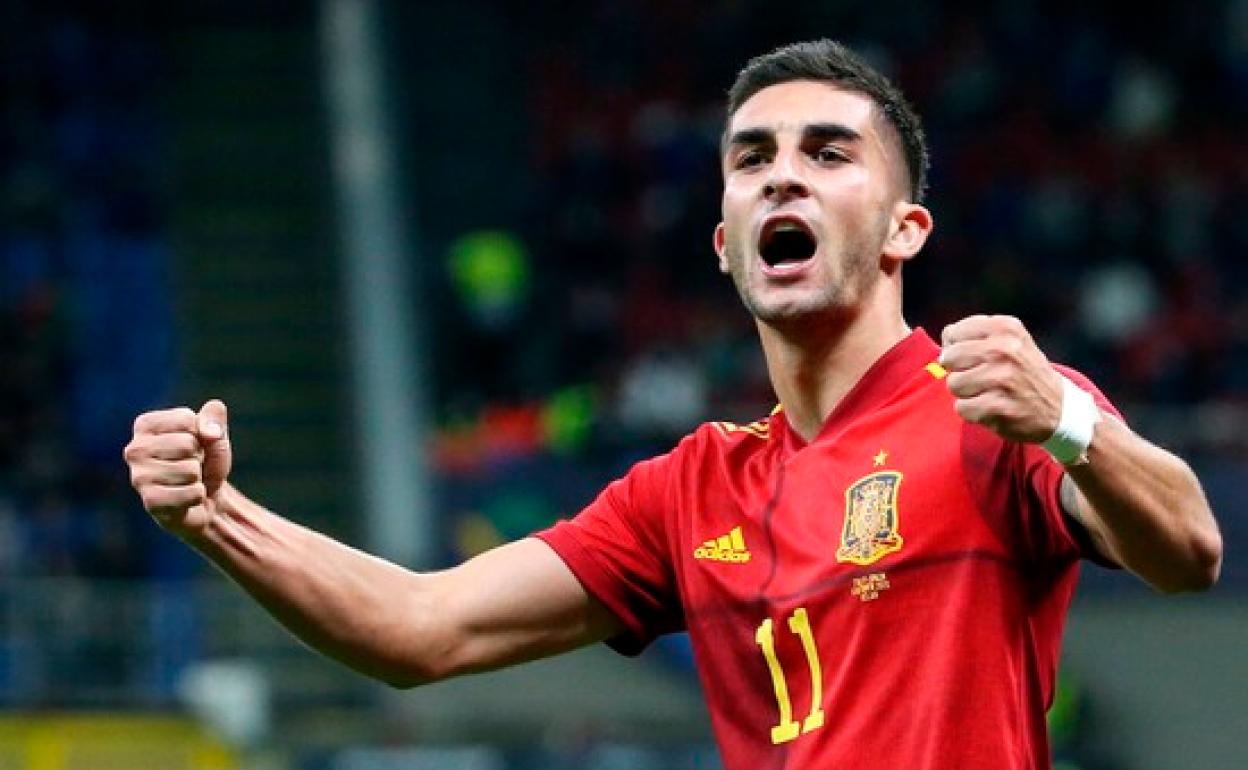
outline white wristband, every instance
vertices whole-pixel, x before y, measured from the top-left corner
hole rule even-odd
[[[1058,425],[1051,437],[1042,443],[1042,447],[1062,465],[1068,465],[1080,462],[1086,462],[1086,452],[1092,441],[1095,425],[1101,420],[1100,409],[1096,406],[1093,396],[1063,375],[1062,380],[1063,390],[1062,407]]]

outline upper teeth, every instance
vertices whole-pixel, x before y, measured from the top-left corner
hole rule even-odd
[[[778,224],[774,230],[775,232],[790,231],[800,231],[802,228],[797,223],[786,221]]]

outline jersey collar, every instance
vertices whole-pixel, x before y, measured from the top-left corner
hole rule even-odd
[[[868,369],[828,416],[814,441],[819,441],[838,432],[844,427],[884,402],[903,385],[936,359],[941,349],[922,328],[917,328],[887,351]],[[792,429],[783,410],[778,406],[771,417],[773,429],[783,431],[785,446],[795,451],[807,445],[803,438]]]

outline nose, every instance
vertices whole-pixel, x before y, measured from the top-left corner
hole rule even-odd
[[[773,161],[764,189],[765,198],[781,201],[804,197],[810,193],[806,182],[797,165],[799,161],[794,152],[778,153]]]

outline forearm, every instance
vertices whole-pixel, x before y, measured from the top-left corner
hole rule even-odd
[[[432,576],[418,574],[349,547],[267,511],[227,484],[216,495],[217,513],[203,533],[189,542],[265,607],[282,624],[311,647],[363,673],[396,685],[410,685],[441,678],[440,662],[448,659],[449,634],[442,632],[435,621],[440,616]]]
[[[1065,508],[1083,522],[1104,553],[1161,591],[1205,590],[1216,581],[1220,568],[1222,547],[1217,525],[1197,478],[1183,460],[1141,438],[1118,420],[1107,416],[1097,426],[1088,453],[1089,463],[1068,468],[1067,475],[1077,489],[1076,495],[1064,494]]]
[[[397,686],[411,686],[462,673],[500,667],[569,650],[619,633],[620,621],[590,595],[562,559],[545,543],[531,538],[501,546],[448,570],[419,574],[356,550],[270,513],[225,482],[233,462],[225,403],[213,399],[196,412],[184,407],[143,413],[135,420],[134,435],[123,452],[136,491],[156,523],[205,555],[266,608],[279,621],[309,645],[359,671]]]

